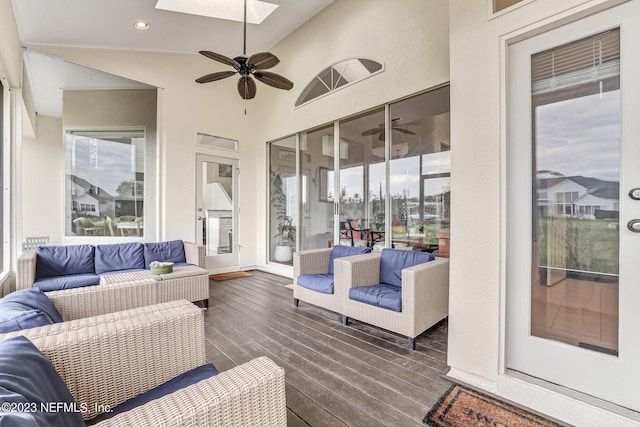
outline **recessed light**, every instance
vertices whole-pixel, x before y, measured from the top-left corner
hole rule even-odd
[[[150,26],[151,25],[147,22],[142,21],[138,21],[134,23],[134,27],[137,29],[141,30],[145,30],[149,28]]]

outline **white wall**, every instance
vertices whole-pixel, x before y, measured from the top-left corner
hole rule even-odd
[[[504,329],[505,255],[504,251],[505,207],[504,123],[501,108],[504,104],[505,73],[504,42],[512,37],[572,19],[586,11],[614,3],[603,0],[546,0],[524,1],[521,6],[497,17],[490,17],[488,1],[450,0],[451,114],[451,161],[452,213],[450,283],[450,305],[448,363],[451,367],[450,375],[570,423],[581,426],[630,425],[629,421],[597,408],[506,375],[504,367]],[[483,206],[483,209],[469,209],[470,206]]]
[[[64,182],[63,170],[64,154],[62,122],[60,118],[37,115],[37,133],[36,138],[23,138],[22,151],[22,237],[19,245],[26,237],[49,236],[51,244],[61,244],[64,232],[63,224]]]

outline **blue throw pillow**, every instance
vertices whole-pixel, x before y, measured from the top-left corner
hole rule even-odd
[[[402,277],[401,270],[408,267],[434,260],[435,258],[432,254],[425,252],[419,252],[400,250],[386,248],[382,250],[380,270],[380,283],[401,287],[402,283]]]
[[[332,250],[329,263],[328,271],[329,275],[334,273],[333,261],[337,258],[368,253],[372,252],[370,247],[353,247],[351,246],[335,245]]]
[[[148,269],[151,262],[155,261],[164,262],[182,263],[186,262],[186,258],[184,250],[184,244],[182,240],[175,240],[163,242],[145,243],[144,248],[145,268]]]
[[[26,337],[20,336],[0,341],[0,400],[3,404],[0,414],[0,426],[50,426],[54,427],[85,426],[80,410],[82,405],[77,405],[67,387],[49,360],[26,338]]]
[[[28,289],[20,290],[9,294],[0,300],[0,333],[5,333],[61,322],[63,321],[62,317],[53,304],[40,288],[34,287]]]
[[[143,244],[139,242],[133,242],[131,243],[109,244],[101,245],[97,245],[95,249],[95,270],[96,274],[100,274],[113,271],[126,270],[145,269],[145,262],[144,257]]]
[[[95,273],[94,266],[94,258],[95,250],[94,246],[86,244],[87,245],[57,246],[43,246],[37,248],[36,269],[36,279],[55,276],[60,276],[87,273]]]

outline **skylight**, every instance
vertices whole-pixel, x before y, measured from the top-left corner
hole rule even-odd
[[[236,0],[158,0],[155,7],[159,9],[176,12],[215,18],[243,22],[244,15],[243,2]],[[279,5],[257,0],[247,0],[247,22],[253,24],[259,24],[271,14]]]

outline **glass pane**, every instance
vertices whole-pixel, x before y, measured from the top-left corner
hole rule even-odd
[[[233,165],[207,161],[203,161],[202,166],[202,205],[204,213],[203,230],[203,242],[207,256],[233,253],[234,249],[233,240]]]
[[[500,11],[520,2],[521,0],[494,0],[493,3],[493,12],[495,13]]]
[[[390,213],[391,217],[392,244],[394,248],[434,252],[438,250],[439,239],[436,233],[449,230],[450,177],[450,161],[449,157],[450,143],[449,87],[445,87],[401,101],[390,106],[391,128],[390,192],[392,209]]]
[[[340,243],[344,245],[383,247],[385,238],[384,231],[384,190],[385,186],[384,151],[384,109],[380,109],[349,119],[340,122],[340,145],[341,149],[340,164],[339,202],[340,206]]]
[[[618,354],[619,187],[620,177],[620,103],[619,74],[611,72],[619,61],[619,50],[613,55],[600,55],[598,47],[602,34],[553,50],[532,56],[532,68],[537,66],[540,58],[552,54],[560,62],[566,54],[574,64],[589,64],[589,72],[574,67],[562,73],[554,73],[552,78],[564,81],[565,85],[541,85],[533,78],[532,85],[534,116],[533,143],[536,196],[533,201],[532,282],[531,334],[610,354]],[[596,48],[577,51],[574,47],[587,44]],[[606,73],[598,74],[598,69],[608,68]],[[610,39],[612,31],[605,36]]]
[[[333,157],[334,153],[333,144],[333,125],[323,127],[300,134],[300,160],[302,176],[302,190],[301,211],[300,250],[327,248],[333,241],[333,202],[334,198],[333,189]]]
[[[65,137],[66,163],[66,213],[65,230],[67,236],[99,236],[142,237],[144,230],[144,192],[145,142],[144,131],[140,130],[126,131],[98,131],[84,132],[68,131]]]
[[[292,136],[270,144],[270,224],[269,229],[270,261],[292,264],[292,254],[295,249],[297,223],[298,219],[297,212],[296,161],[296,137]]]

